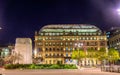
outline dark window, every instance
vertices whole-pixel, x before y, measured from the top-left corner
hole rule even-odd
[[[59,51],[59,48],[57,48],[57,51]]]
[[[49,48],[46,48],[46,52],[48,49]]]
[[[49,50],[52,51],[51,47]]]
[[[55,48],[53,48],[53,51],[55,51]]]
[[[63,50],[63,48],[60,49]]]

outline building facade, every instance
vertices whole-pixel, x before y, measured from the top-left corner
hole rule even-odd
[[[107,51],[107,41],[106,34],[105,34],[97,27],[93,25],[81,24],[65,24],[59,25],[60,24],[56,25],[47,25],[42,28],[41,28],[39,32],[35,32],[35,43],[34,58],[39,58],[40,62],[40,63],[47,64],[57,64],[58,60],[59,61],[63,64],[71,64],[75,63],[74,61],[71,57],[72,55],[72,51],[75,50],[81,49],[86,50],[91,48],[92,49],[96,50],[100,50],[100,48],[105,48]],[[88,60],[88,61],[83,60],[81,63],[83,65],[93,64],[97,64],[97,61],[95,60],[92,62]]]
[[[119,55],[120,53],[120,27],[113,27],[107,32],[108,40],[108,46],[109,48],[113,48],[119,51]]]
[[[14,45],[6,45],[4,46],[0,46],[0,56],[1,58],[5,58],[7,56],[11,55],[12,53],[13,48],[14,50]]]
[[[0,46],[0,65],[1,67],[4,63],[5,64],[3,59],[7,57],[8,55],[9,57],[12,53],[13,48],[14,50],[14,45],[4,45]]]

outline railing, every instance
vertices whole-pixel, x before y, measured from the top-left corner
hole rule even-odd
[[[65,56],[44,56],[47,58],[63,58]]]
[[[117,65],[113,66],[103,66],[101,67],[101,71],[110,72],[115,72],[120,73],[120,66],[115,66]]]

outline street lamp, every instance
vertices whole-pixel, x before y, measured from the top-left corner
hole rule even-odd
[[[118,15],[120,15],[120,9],[117,9]]]

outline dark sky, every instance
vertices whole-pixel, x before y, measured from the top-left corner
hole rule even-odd
[[[120,26],[120,16],[116,11],[119,7],[120,9],[120,0],[0,0],[0,27],[4,28],[1,30],[0,31],[0,43],[3,44],[13,43],[15,42],[15,38],[20,37],[29,37],[33,39],[34,37],[34,33],[36,30],[39,31],[39,29],[43,26],[47,24],[93,24],[99,27],[103,30],[106,30],[113,26]]]

